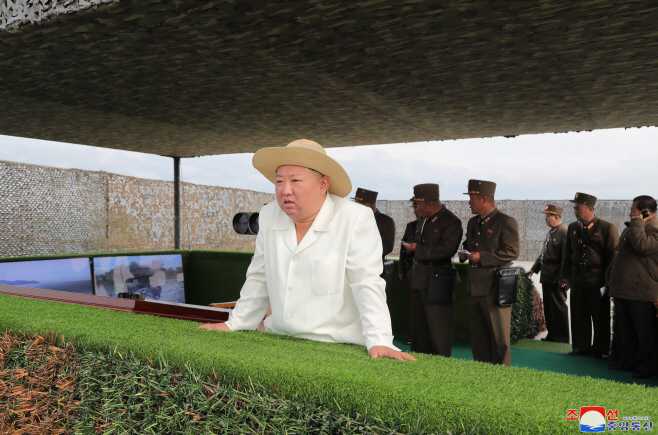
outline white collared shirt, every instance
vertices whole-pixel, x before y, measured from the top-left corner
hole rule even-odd
[[[328,194],[309,230],[298,245],[294,222],[281,209],[276,201],[263,207],[259,216],[259,231],[256,241],[256,250],[238,301],[227,324],[233,330],[256,330],[271,303],[272,315],[265,320],[266,331],[314,340],[364,345],[368,348],[379,345],[393,347],[390,315],[386,303],[385,282],[380,276],[383,270],[381,241],[372,210],[349,200]]]

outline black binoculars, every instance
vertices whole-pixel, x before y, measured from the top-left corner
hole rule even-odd
[[[233,219],[233,227],[235,231],[239,234],[244,235],[254,235],[258,234],[259,228],[259,212],[240,212],[235,215]]]

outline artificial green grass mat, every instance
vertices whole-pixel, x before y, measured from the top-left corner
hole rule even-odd
[[[619,410],[620,415],[656,415],[658,411],[658,390],[641,386],[520,368],[510,368],[451,358],[417,355],[418,362],[401,362],[385,359],[369,359],[363,347],[307,341],[283,336],[253,332],[222,333],[197,329],[198,323],[11,296],[0,295],[0,330],[20,331],[29,334],[55,331],[69,339],[76,338],[78,348],[104,351],[128,349],[141,358],[163,355],[172,365],[191,368],[201,373],[211,373],[212,369],[229,381],[252,382],[291,399],[309,402],[319,401],[331,409],[367,413],[399,425],[400,431],[417,433],[457,431],[496,434],[574,433],[577,429],[573,422],[565,422],[566,410],[593,405]]]
[[[522,339],[512,346],[512,366],[517,367],[580,376],[588,376],[594,378],[632,384],[643,385],[649,387],[658,387],[658,376],[642,379],[633,378],[631,371],[610,370],[606,367],[612,362],[609,358],[596,359],[585,357],[577,357],[566,355],[572,349],[570,344],[549,342],[527,339]],[[452,350],[452,358],[472,361],[473,357],[470,343],[453,341]],[[410,352],[410,346],[405,344],[407,336],[398,336],[393,342],[397,347],[406,352]]]

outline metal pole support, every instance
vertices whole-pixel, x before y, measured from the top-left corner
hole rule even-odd
[[[173,157],[174,165],[174,249],[180,249],[180,205],[180,157]]]

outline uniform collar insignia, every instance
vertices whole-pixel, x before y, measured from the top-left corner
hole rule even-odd
[[[491,211],[484,216],[478,216],[478,220],[480,224],[485,224],[490,220],[491,220],[493,213],[496,209],[495,206]]]

